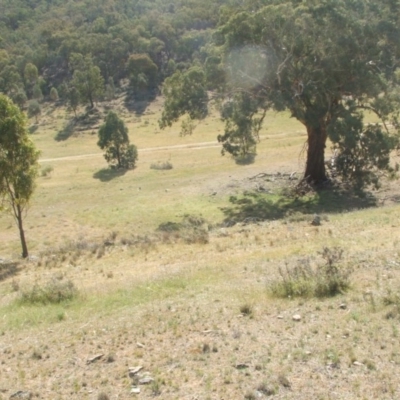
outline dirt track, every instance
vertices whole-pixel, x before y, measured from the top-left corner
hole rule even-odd
[[[190,144],[176,145],[167,146],[153,147],[138,149],[138,153],[142,153],[158,151],[186,149],[188,148],[195,149],[211,148],[216,147],[222,146],[216,141],[211,141],[209,142],[202,142]],[[102,156],[104,154],[99,152],[100,153],[93,153],[81,155],[52,158],[40,159],[39,162],[50,162],[59,161],[78,160],[87,158],[98,157]]]

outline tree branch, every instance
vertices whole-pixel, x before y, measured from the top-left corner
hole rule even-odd
[[[379,111],[374,108],[374,107],[363,105],[357,105],[356,108],[367,110],[374,112],[379,118],[382,122],[383,125],[385,129],[388,134],[390,133],[387,125],[383,117],[379,112]]]

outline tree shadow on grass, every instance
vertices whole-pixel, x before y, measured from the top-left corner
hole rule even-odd
[[[125,100],[125,106],[130,112],[134,112],[136,116],[141,116],[146,110],[149,105],[156,99],[157,93],[155,90],[150,91],[146,91],[146,92],[139,95],[134,93],[131,89],[127,93]]]
[[[247,154],[243,156],[234,157],[234,160],[237,165],[241,165],[245,166],[246,165],[250,165],[254,163],[255,162],[256,154]]]
[[[54,138],[57,141],[65,141],[78,132],[87,131],[92,130],[93,132],[98,130],[100,121],[102,117],[102,113],[96,108],[87,108],[85,112],[68,120],[60,131],[58,131]]]
[[[224,225],[231,226],[240,222],[248,223],[260,221],[283,219],[289,217],[295,213],[299,214],[308,215],[327,213],[341,213],[377,206],[377,200],[373,194],[364,192],[360,195],[353,191],[334,188],[328,188],[315,193],[300,197],[294,197],[282,195],[280,196],[255,192],[246,192],[241,196],[231,196],[230,200],[231,206],[221,208],[225,216]]]
[[[125,169],[107,168],[103,168],[93,174],[93,178],[98,179],[102,182],[108,182],[114,179],[124,175],[128,171]]]
[[[29,133],[32,134],[36,133],[39,128],[39,125],[37,124],[33,124],[35,125],[31,125],[28,129]]]
[[[20,264],[17,262],[5,261],[7,262],[0,262],[0,282],[10,277],[17,275],[21,268]]]
[[[74,119],[73,119],[69,121],[68,121],[60,131],[58,131],[54,138],[57,141],[64,141],[66,140],[74,134],[76,124]]]

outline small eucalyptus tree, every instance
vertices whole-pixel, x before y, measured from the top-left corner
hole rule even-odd
[[[14,105],[8,97],[0,94],[0,205],[2,209],[10,211],[16,221],[19,231],[23,258],[28,257],[28,249],[23,226],[23,221],[29,206],[29,202],[35,188],[35,180],[38,170],[38,162],[39,152],[36,150],[27,133],[25,116],[18,106]]]
[[[98,142],[98,146],[105,151],[104,157],[112,168],[123,169],[134,169],[138,156],[137,147],[129,142],[128,130],[123,121],[115,112],[110,111],[105,119],[105,123],[100,128],[98,134],[99,139]]]

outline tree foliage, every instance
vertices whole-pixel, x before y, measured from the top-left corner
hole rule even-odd
[[[98,134],[99,139],[98,141],[98,145],[102,150],[106,150],[104,156],[106,160],[112,168],[125,169],[133,169],[138,158],[138,154],[136,146],[130,143],[127,129],[122,119],[121,120],[115,112],[110,111],[105,119],[105,123],[100,128]]]
[[[80,99],[79,95],[79,91],[73,86],[67,89],[67,102],[69,109],[73,111],[76,118],[76,112],[78,108]]]
[[[158,85],[158,70],[157,66],[151,59],[147,54],[134,54],[129,57],[126,67],[130,77],[130,82],[136,96],[144,96],[150,92],[153,92]]]
[[[50,91],[50,97],[51,101],[55,102],[59,100],[59,97],[57,89],[54,87],[52,87]]]
[[[151,78],[152,72],[146,67],[146,72],[140,72],[137,83],[153,89],[169,74],[170,61],[189,64],[199,57],[199,51],[209,39],[212,29],[217,23],[221,3],[237,3],[239,0],[172,0],[167,3],[161,0],[128,1],[124,0],[105,0],[97,3],[92,0],[68,0],[62,1],[36,0],[32,1],[18,0],[0,0],[0,91],[9,95],[14,86],[23,87],[31,100],[33,85],[42,77],[47,83],[41,87],[43,94],[47,98],[52,86],[59,88],[62,83],[69,85],[75,70],[71,62],[74,54],[81,54],[91,58],[94,66],[99,68],[101,76],[106,83],[111,78],[118,87],[124,79],[132,79],[132,74],[126,67],[131,55],[146,55],[157,68],[157,79]]]
[[[321,183],[327,179],[325,167],[325,149],[329,137],[337,150],[337,170],[345,178],[359,183],[374,180],[374,171],[389,168],[389,155],[396,142],[394,133],[398,130],[398,113],[397,74],[400,51],[400,6],[393,1],[325,0],[320,2],[291,0],[283,1],[266,0],[261,3],[247,2],[238,10],[226,12],[221,20],[221,24],[214,35],[216,52],[220,51],[225,72],[222,87],[212,86],[217,89],[222,102],[222,117],[226,124],[225,134],[219,137],[225,151],[234,156],[253,153],[266,111],[271,110],[279,111],[288,110],[292,116],[304,125],[307,133],[307,156],[304,177],[308,182]],[[207,89],[207,82],[198,79],[196,85],[184,85],[186,76],[182,74],[166,81],[164,92],[166,100],[161,126],[168,125],[186,113],[193,116],[199,91]],[[205,63],[206,76],[214,77],[213,71],[220,72],[216,58],[213,63]],[[380,124],[369,125],[364,122],[366,112],[373,113],[381,120]]]
[[[36,122],[38,122],[38,118],[41,113],[41,107],[38,101],[36,100],[31,100],[28,105],[28,116],[31,117],[35,117]]]
[[[230,102],[228,101],[223,104],[221,112],[221,117],[225,124],[225,131],[223,135],[218,135],[218,140],[223,145],[222,154],[228,153],[235,157],[237,161],[244,162],[247,160],[251,161],[256,156],[256,146],[259,139],[258,134],[261,125],[265,117],[265,111],[260,117],[256,116],[258,112],[258,102],[245,92],[237,92]]]
[[[32,96],[33,92],[33,88],[34,88],[38,79],[38,71],[37,67],[33,64],[29,62],[25,65],[25,66],[23,74],[24,78],[26,92],[30,94],[28,95]]]
[[[88,57],[84,58],[79,54],[77,54],[75,60],[75,70],[73,75],[72,84],[77,90],[79,93],[80,99],[82,103],[89,103],[92,108],[94,107],[94,102],[104,93],[104,80],[100,72],[100,68],[94,65],[92,59]]]
[[[32,98],[38,101],[42,101],[44,97],[43,94],[42,90],[39,84],[35,84],[33,87],[32,92]]]
[[[82,103],[92,106],[95,101],[102,98],[106,81],[106,99],[112,99],[114,89],[117,94],[128,79],[135,94],[155,93],[164,81],[165,107],[160,123],[162,127],[168,126],[187,113],[190,119],[203,119],[208,113],[207,101],[217,100],[227,127],[220,137],[224,152],[239,158],[255,155],[259,131],[264,123],[264,113],[269,110],[286,110],[304,125],[307,136],[307,155],[304,176],[309,182],[323,183],[328,176],[325,170],[325,146],[330,142],[334,144],[337,157],[336,171],[348,180],[356,182],[372,182],[374,171],[388,167],[389,152],[396,142],[389,138],[397,128],[398,78],[400,7],[396,0],[323,0],[319,1],[305,0],[179,0],[103,1],[83,0],[47,1],[0,0],[0,91],[15,99],[23,107],[26,102],[22,93],[29,99],[49,99],[51,87],[58,88],[61,101],[68,101],[75,113],[77,107],[75,91],[71,99],[62,88],[75,87]],[[366,113],[375,113],[381,124],[368,128]],[[184,123],[185,132],[191,132],[194,123],[186,119]],[[367,152],[370,156],[368,162],[363,155]],[[379,157],[372,154],[378,148]]]
[[[208,114],[208,96],[206,88],[206,81],[204,71],[198,67],[193,67],[184,72],[177,71],[170,77],[166,81],[163,89],[163,93],[166,99],[162,116],[160,120],[160,126],[164,128],[171,125],[178,120],[181,115],[188,114],[191,119],[204,119]]]
[[[23,220],[35,187],[35,179],[37,175],[39,153],[30,140],[26,128],[26,123],[24,115],[18,107],[12,103],[10,99],[3,95],[0,95],[0,197],[3,207],[10,210],[17,223],[20,235],[22,250],[22,255],[24,258],[28,257],[28,251],[23,226]]]
[[[15,91],[10,93],[10,97],[14,103],[20,107],[20,109],[24,109],[26,104],[28,100],[27,96],[24,90],[25,89],[19,88]]]

